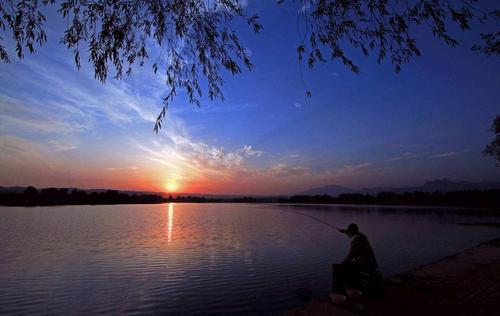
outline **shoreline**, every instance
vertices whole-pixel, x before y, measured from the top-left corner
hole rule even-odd
[[[337,315],[341,316],[364,315],[388,315],[416,315],[496,315],[500,309],[500,237],[482,243],[452,255],[431,262],[402,273],[399,273],[384,280],[385,297],[381,299],[374,299],[363,297],[355,300],[349,299],[342,305],[334,305],[326,298],[321,298],[307,303],[302,306],[282,312],[281,316],[310,316]]]

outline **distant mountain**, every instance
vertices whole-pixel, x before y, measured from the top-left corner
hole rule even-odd
[[[356,190],[336,185],[330,185],[318,188],[315,188],[297,193],[295,195],[328,195],[335,197],[343,193],[358,193],[376,195],[381,192],[390,192],[399,193],[420,191],[423,192],[430,192],[439,191],[443,192],[456,191],[483,190],[494,189],[500,189],[500,182],[483,181],[481,182],[453,181],[448,179],[435,179],[437,180],[427,181],[422,186],[392,188],[388,187],[362,188],[364,189]]]
[[[454,181],[447,179],[435,179],[437,180],[427,181],[421,186],[384,189],[381,191],[391,191],[396,193],[413,192],[417,191],[426,192],[432,192],[439,191],[443,192],[458,191],[481,190],[496,189],[500,189],[500,182],[489,182],[485,181],[481,182]]]
[[[336,185],[329,185],[321,187],[315,188],[314,188],[304,191],[295,194],[298,195],[308,195],[312,196],[317,195],[328,195],[334,197],[336,197],[341,194],[348,193],[354,193],[357,191],[356,190],[349,188]]]
[[[392,188],[388,187],[374,187],[372,188],[363,188],[357,191],[356,193],[376,195],[381,192],[400,192],[399,189]]]
[[[27,188],[25,187],[16,186],[12,187],[6,187],[0,186],[0,193],[18,193],[25,192],[23,191]]]

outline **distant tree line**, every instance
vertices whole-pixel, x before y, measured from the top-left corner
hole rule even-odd
[[[38,190],[31,186],[20,192],[0,193],[0,205],[9,206],[79,205],[124,204],[148,204],[172,202],[181,203],[275,203],[320,204],[395,205],[420,206],[445,206],[468,207],[500,208],[500,190],[479,190],[444,192],[408,192],[404,193],[382,192],[376,195],[353,193],[355,194],[342,194],[337,197],[326,195],[307,196],[299,195],[288,197],[244,197],[222,198],[209,198],[201,196],[187,196],[165,197],[153,194],[128,194],[113,190],[108,190],[100,192],[88,192],[76,189],[58,188],[47,188]]]
[[[162,196],[150,194],[140,195],[130,195],[114,190],[108,190],[101,192],[94,192],[88,193],[82,190],[62,188],[46,188],[38,190],[31,186],[25,189],[23,193],[6,193],[0,194],[0,205],[15,206],[53,205],[71,205],[94,204],[145,204],[166,202]]]
[[[174,198],[171,196],[165,201],[170,202],[178,202],[201,203],[254,203],[258,202],[262,203],[263,201],[261,199],[257,199],[252,197],[246,197],[224,198],[209,198],[197,196],[178,196]],[[276,202],[275,198],[272,202]]]
[[[425,206],[446,206],[469,207],[500,207],[500,190],[469,190],[471,191],[433,192],[408,192],[402,193],[386,192],[382,192],[376,195],[353,193],[355,194],[342,194],[337,197],[332,197],[327,195],[305,196],[297,195],[287,198],[278,199],[280,203],[300,203],[323,204],[361,204],[384,205],[402,205]]]
[[[248,197],[219,199],[196,196],[179,196],[166,198],[160,195],[150,194],[130,194],[122,193],[116,190],[108,190],[100,192],[87,192],[83,190],[63,188],[45,188],[39,190],[32,186],[26,188],[23,192],[0,193],[0,205],[7,206],[39,206],[62,205],[75,205],[132,204],[149,204],[171,202],[176,202],[181,203],[185,202],[194,203],[218,203],[222,202],[237,203],[250,203],[257,202],[256,198]]]

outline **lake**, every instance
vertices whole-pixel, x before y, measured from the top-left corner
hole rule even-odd
[[[456,225],[460,222],[499,221],[500,217],[489,216],[468,216],[466,211],[456,214],[444,209],[349,206],[251,204],[171,204],[149,205],[75,206],[39,207],[0,207],[0,314],[90,314],[103,313],[133,315],[153,314],[174,315],[272,315],[278,311],[301,304],[294,294],[298,287],[308,287],[318,294],[329,294],[331,283],[331,264],[342,260],[348,250],[350,239],[327,226],[301,214],[306,213],[342,228],[355,221],[371,241],[382,272],[386,276],[412,268],[499,236],[500,230],[495,228]]]

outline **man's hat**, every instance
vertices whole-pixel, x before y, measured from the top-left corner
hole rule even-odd
[[[345,231],[349,233],[356,234],[359,232],[359,229],[357,225],[353,223],[351,223],[347,228]]]

